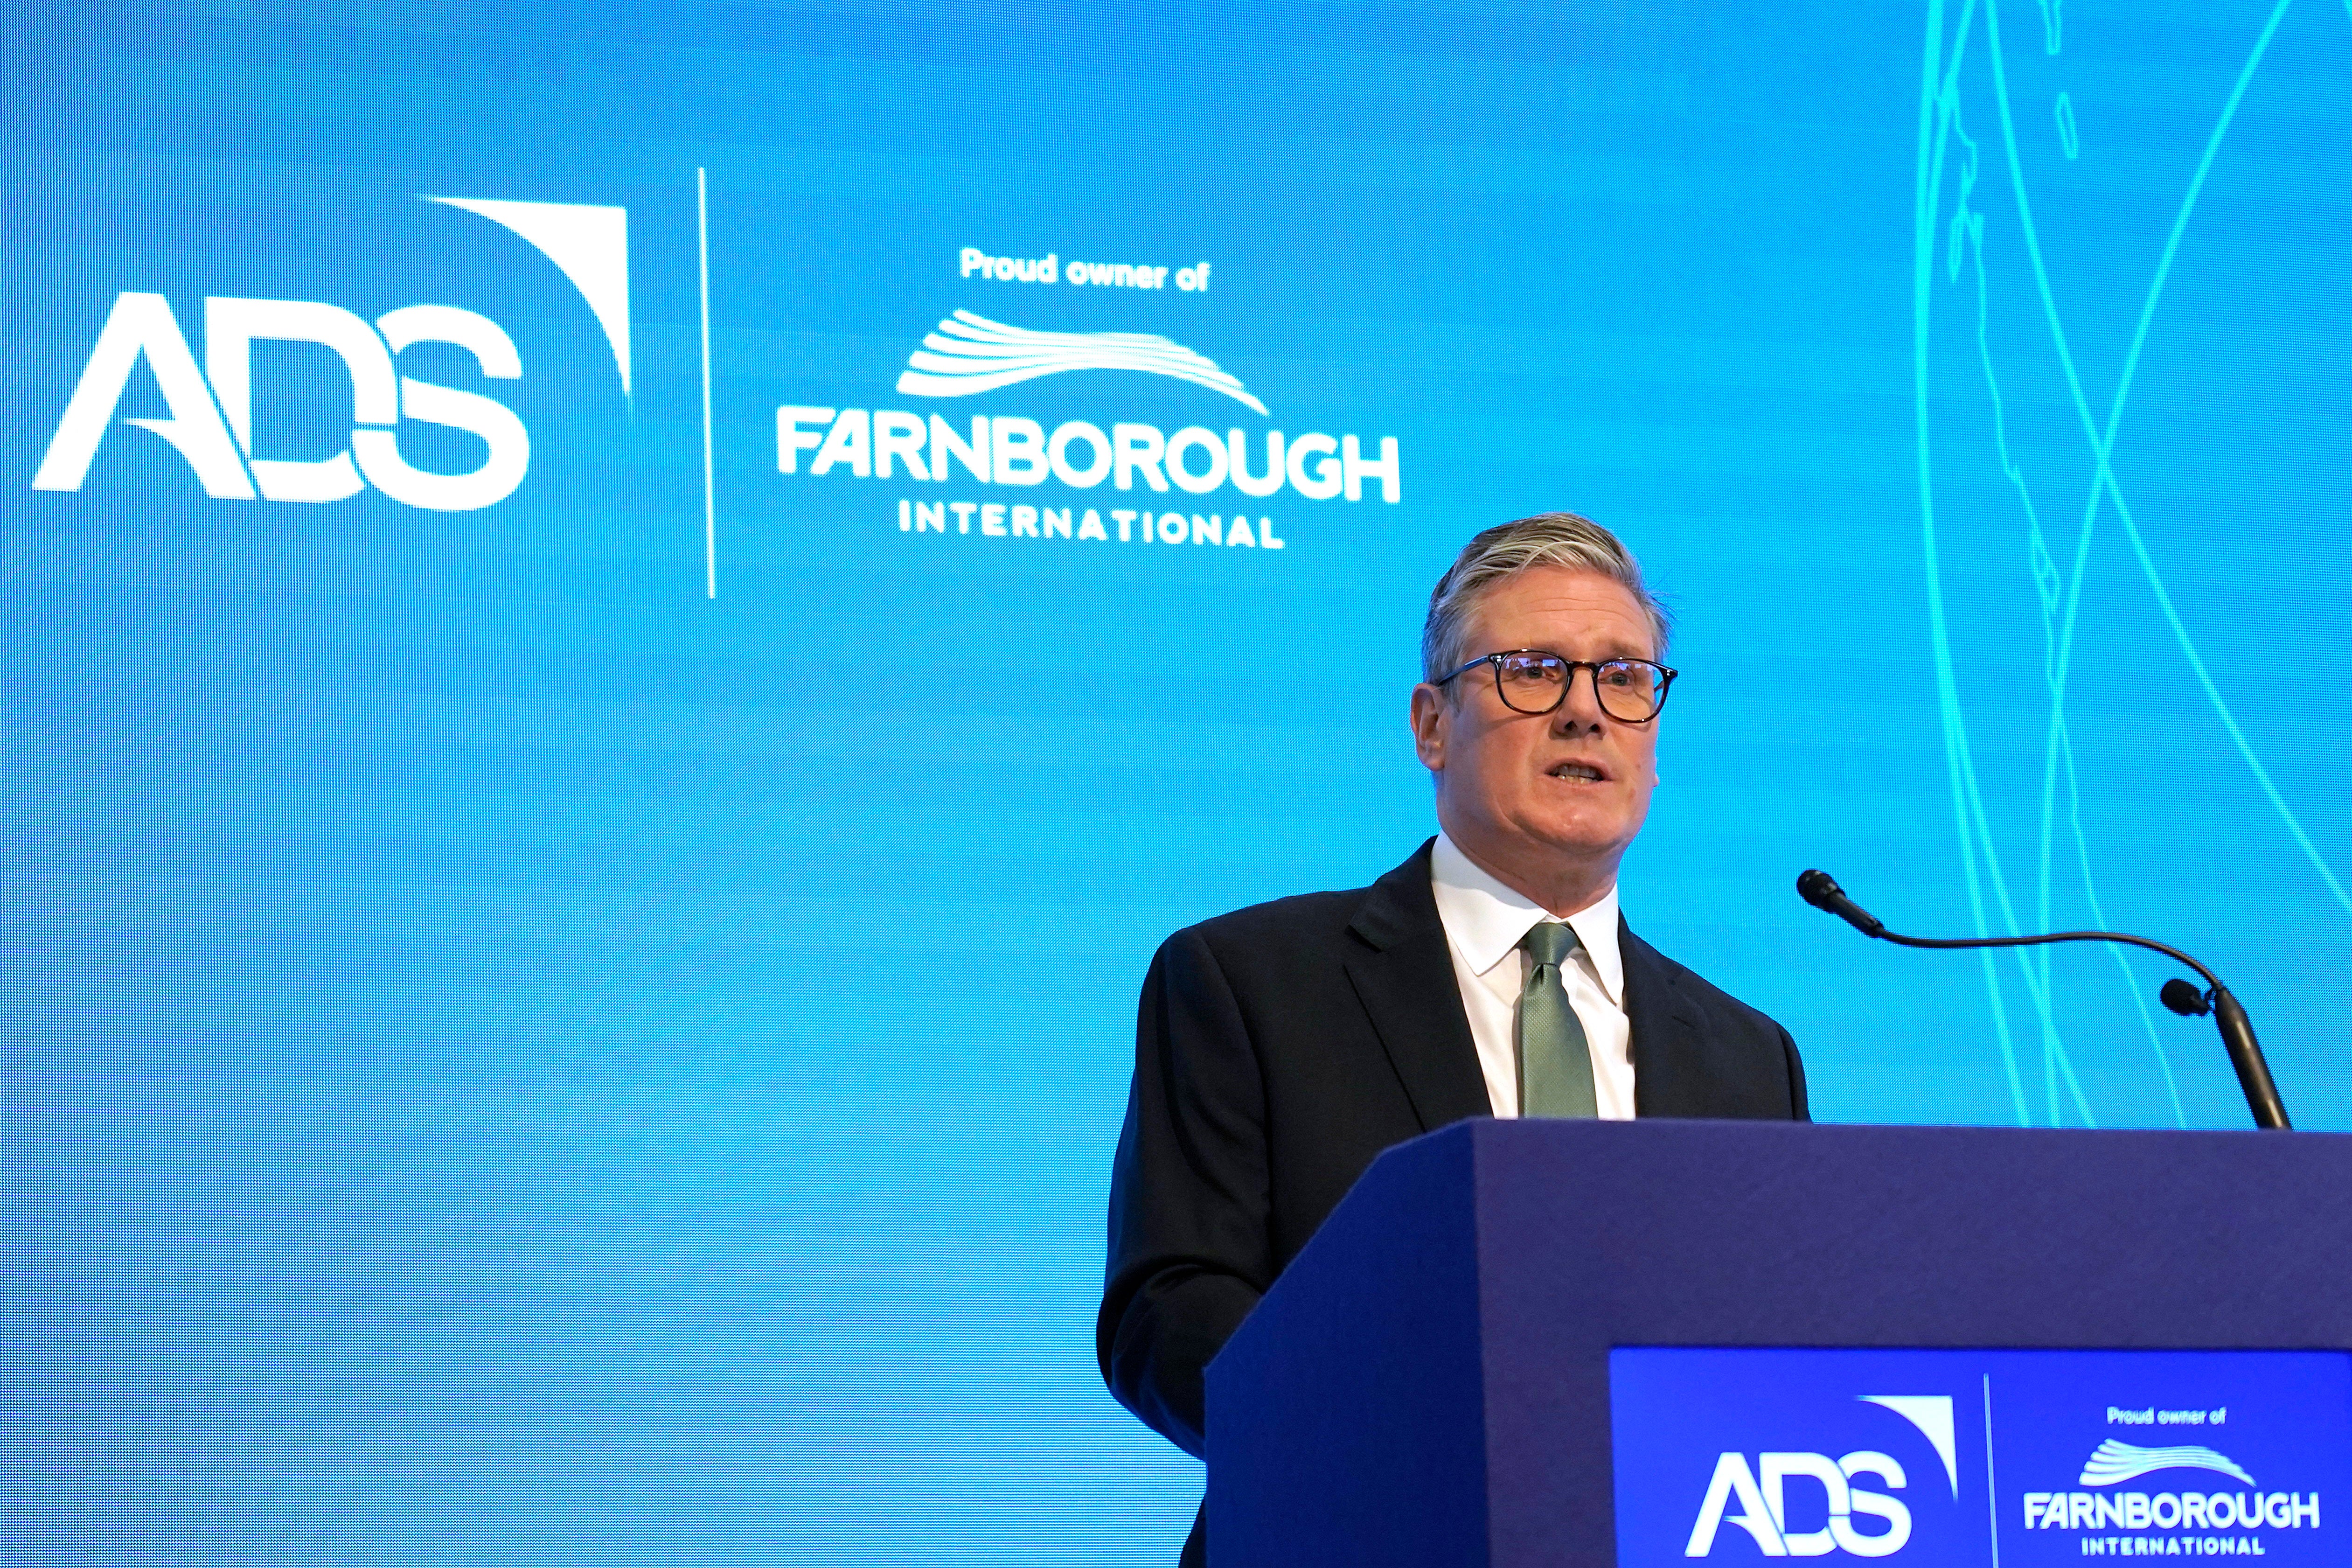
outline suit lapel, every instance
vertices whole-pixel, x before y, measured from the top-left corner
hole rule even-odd
[[[1638,1117],[1689,1117],[1707,1114],[1697,1097],[1706,1089],[1696,1078],[1702,1024],[1696,1010],[1675,984],[1668,963],[1657,951],[1633,934],[1622,917],[1619,934]]]
[[[1346,962],[1347,973],[1425,1131],[1493,1112],[1429,879],[1429,845],[1373,885],[1349,925],[1363,944]],[[1695,1005],[1681,993],[1664,957],[1632,932],[1621,916],[1620,942],[1638,1117],[1691,1117],[1709,1114],[1702,1072],[1704,1025]]]
[[[1430,844],[1425,843],[1407,862],[1376,881],[1349,924],[1363,944],[1346,961],[1346,970],[1425,1131],[1466,1119],[1493,1113],[1430,881]]]

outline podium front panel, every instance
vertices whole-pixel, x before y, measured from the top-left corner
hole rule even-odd
[[[1473,1121],[1402,1146],[1379,1159],[1209,1369],[1209,1542],[1214,1568],[1323,1563],[1612,1568],[1622,1561],[1612,1380],[1637,1351],[1766,1349],[1830,1352],[2352,1352],[2352,1139],[2326,1135],[1853,1127],[1659,1121],[1625,1123]],[[2089,1498],[2088,1523],[2037,1524],[2024,1546],[2001,1524],[2003,1565],[2146,1552],[2140,1541],[2196,1542],[2185,1552],[2297,1560],[2352,1563],[2352,1531],[2333,1555],[2311,1556],[2340,1508],[2352,1508],[2327,1421],[2308,1416],[2305,1452],[2257,1465],[2177,1413],[2226,1405],[2251,1442],[2263,1400],[2179,1393],[2147,1362],[2104,1393],[2082,1383],[2051,1428],[2058,1446],[2208,1447],[2253,1478],[2091,1484],[2083,1454],[1999,1481],[2021,1533],[2026,1492]],[[1745,1429],[1705,1458],[1740,1452],[1761,1497],[1771,1453],[1784,1499],[1810,1497],[1823,1517],[1772,1525],[1793,1556],[1823,1543],[1832,1485],[1809,1455],[1895,1454],[1895,1447],[1844,1447],[1845,1436]],[[2211,1521],[2220,1492],[2260,1497],[2263,1528],[2099,1527],[2103,1497],[2187,1495],[2194,1486]],[[1711,1468],[1696,1496],[1658,1504],[1675,1563],[1770,1555],[1735,1524],[1699,1559],[1687,1555]],[[1984,1414],[1953,1385],[1830,1386],[1837,1401],[1948,1395],[1956,1435]],[[1868,1556],[1883,1531],[1870,1502],[1825,1541],[1832,1558]],[[2031,1362],[1971,1362],[1999,1394]],[[1898,1495],[1856,1464],[1847,1500]],[[1928,1564],[1923,1501],[1916,1537],[1885,1560]],[[1891,1446],[1916,1426],[1881,1403],[1874,1409]],[[1916,1447],[1903,1464],[1906,1499],[1919,1492]],[[2340,1382],[2341,1356],[2295,1365]],[[2147,1426],[2107,1414],[2158,1411]]]
[[[1617,1349],[1610,1364],[1617,1552],[1620,1568],[1753,1562],[1767,1557],[1895,1558],[1902,1568],[2051,1568],[2108,1556],[2247,1556],[2281,1568],[2336,1568],[2352,1560],[2352,1355],[2327,1352],[1912,1351],[1662,1347]]]

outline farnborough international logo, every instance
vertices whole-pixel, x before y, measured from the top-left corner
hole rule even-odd
[[[2260,1531],[2296,1531],[2321,1528],[2319,1492],[2263,1490],[2247,1468],[2214,1447],[2200,1445],[2142,1447],[2109,1437],[2094,1450],[2076,1480],[2082,1490],[2022,1494],[2024,1529],[2074,1532],[2084,1556],[2205,1555],[2271,1556],[2271,1542]],[[2165,1419],[2168,1424],[2222,1424],[2228,1411],[2126,1411],[2110,1408],[2109,1420]],[[2179,1470],[2193,1474],[2158,1484],[2162,1490],[2108,1490],[2126,1482]],[[2242,1488],[2213,1489],[2192,1473],[2200,1471],[2239,1482]]]
[[[139,363],[148,365],[169,416],[120,420],[161,437],[179,454],[210,498],[321,503],[344,500],[371,487],[405,506],[444,511],[476,510],[503,501],[521,484],[530,466],[530,436],[514,411],[491,397],[399,374],[396,357],[417,343],[440,343],[466,350],[487,379],[517,380],[524,374],[520,357],[509,333],[484,315],[446,304],[415,304],[390,310],[372,321],[327,301],[212,297],[205,300],[203,369],[165,295],[125,290],[115,300],[31,483],[36,490],[79,491],[116,420],[117,407]],[[582,295],[610,343],[624,395],[631,393],[626,214],[622,207],[426,196],[428,201],[476,214],[513,232],[553,263]],[[332,350],[349,376],[352,430],[345,448],[326,458],[269,458],[255,450],[251,350],[256,342],[310,343]],[[486,457],[472,471],[451,475],[414,467],[402,456],[397,432],[404,421],[467,431],[483,443]]]
[[[1265,553],[1290,548],[1291,521],[1277,497],[1307,506],[1402,500],[1402,458],[1398,437],[1227,426],[1222,418],[1170,430],[1117,409],[1052,424],[1013,411],[978,412],[954,421],[932,410],[787,405],[776,408],[776,470],[799,481],[896,480],[908,489],[895,499],[895,528],[903,534],[1218,547]],[[942,400],[976,398],[1081,372],[1113,373],[1188,383],[1270,420],[1267,403],[1204,352],[1160,334],[1132,331],[1051,331],[1011,324],[959,308],[923,335],[892,384],[901,397]],[[1003,261],[966,249],[962,272],[1023,281],[1156,289],[1166,267],[1125,267]],[[1179,293],[1204,291],[1209,265],[1177,271]],[[951,485],[967,491],[952,499],[927,487]]]

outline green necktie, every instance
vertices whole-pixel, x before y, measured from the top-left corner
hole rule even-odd
[[[1580,946],[1573,930],[1562,923],[1546,921],[1535,925],[1520,943],[1534,959],[1520,997],[1517,1025],[1522,1117],[1596,1117],[1597,1105],[1588,1039],[1564,989],[1560,965]]]

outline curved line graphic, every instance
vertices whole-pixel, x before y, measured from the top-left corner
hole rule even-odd
[[[1113,344],[1159,348],[1198,360],[1202,356],[1157,334],[1114,332],[1090,333],[1062,332],[1013,327],[992,321],[968,310],[959,310],[940,324],[940,331],[968,341],[1085,347]]]
[[[1858,1395],[1859,1401],[1875,1404],[1909,1421],[1930,1442],[1947,1471],[1955,1501],[1958,1495],[1956,1428],[1952,1395]]]
[[[925,346],[911,353],[908,363],[911,367],[945,373],[983,374],[1016,369],[1036,370],[1042,373],[1077,368],[1129,368],[1172,375],[1199,376],[1222,386],[1235,388],[1239,384],[1223,372],[1203,372],[1189,363],[1164,356],[1131,352],[1098,352],[1060,351],[1040,353],[1003,348],[975,356],[951,352],[955,346],[935,337],[926,337]]]
[[[1931,651],[1965,887],[1977,932],[1984,935],[1989,930],[1969,803],[1973,777],[1965,730],[1957,723],[1959,707],[1942,588],[1934,495],[1928,391],[1928,348],[1932,300],[1933,230],[1952,121],[1951,100],[1972,22],[1975,0],[1968,0],[1954,37],[1948,74],[1944,68],[1945,0],[1929,0],[1927,9],[1914,211],[1914,410]],[[1991,954],[1979,954],[1989,994],[1997,1039],[2017,1121],[2021,1125],[2031,1122],[2005,1003]]]
[[[2211,163],[2292,0],[2277,0],[2225,102],[2184,196],[2146,299],[2104,434],[2092,413],[2072,355],[2039,242],[2019,155],[1999,36],[1997,4],[1987,0],[1986,12],[1990,57],[2012,190],[2044,315],[2073,399],[2097,462],[2077,552],[2077,573],[2069,595],[2068,644],[2092,530],[2102,492],[2112,502],[2157,604],[2207,699],[2264,795],[2339,905],[2352,913],[2352,900],[2305,831],[2258,757],[2200,657],[2160,576],[2111,466],[2112,447],[2153,314]]]
[[[898,391],[914,395],[942,397],[972,395],[1047,375],[1079,370],[1123,370],[1181,379],[1234,398],[1264,416],[1267,410],[1236,378],[1194,351],[1158,335],[1133,333],[1076,333],[1038,331],[1005,325],[960,309],[924,338],[896,383]]]
[[[2186,189],[2149,286],[2104,428],[2094,419],[2045,264],[2018,145],[1995,0],[1983,5],[1989,71],[2012,198],[2050,338],[2095,464],[2070,572],[2063,578],[2046,550],[2025,478],[2009,453],[1984,311],[1983,216],[1969,204],[1978,174],[1977,147],[1961,123],[1958,80],[1978,6],[1969,0],[1948,35],[1944,0],[1930,0],[1923,54],[1915,203],[1914,315],[1915,418],[1930,638],[1967,891],[1980,935],[1988,931],[1988,891],[2011,933],[2018,929],[1969,746],[1943,602],[1928,402],[1932,264],[1951,139],[1964,146],[1958,209],[1952,216],[1949,266],[1956,281],[1964,251],[1974,263],[1979,306],[1979,345],[2003,468],[2026,510],[2033,564],[2051,640],[2039,868],[2039,924],[2049,923],[2053,837],[2058,825],[2061,782],[2082,885],[2095,917],[2102,921],[2063,701],[2097,509],[2111,500],[2154,600],[2200,689],[2273,809],[2338,903],[2352,912],[2352,900],[2253,750],[2175,606],[2111,464],[2114,443],[2154,314],[2205,182],[2291,0],[2273,6],[2229,92]],[[2056,1030],[2051,1006],[2049,956],[2020,954],[2020,972],[2041,1022],[2051,1120],[2057,1121],[2060,1074],[2086,1123],[2091,1115]],[[1997,968],[1988,953],[1981,961],[2014,1108],[2021,1122],[2029,1119]],[[2162,1068],[2177,1121],[2187,1122],[2167,1055],[2137,984],[2119,952],[2113,956]]]
[[[2105,1487],[2171,1468],[2202,1469],[2232,1477],[2249,1486],[2256,1485],[2251,1474],[2212,1448],[2198,1446],[2143,1448],[2110,1438],[2102,1443],[2086,1462],[2079,1479],[2079,1485]]]
[[[581,294],[606,336],[614,358],[624,395],[633,399],[625,208],[586,205],[425,196],[424,200],[474,213],[508,229],[544,254]]]
[[[2257,756],[2195,647],[2160,577],[2150,552],[2121,493],[2109,461],[2137,367],[2158,304],[2188,224],[2225,133],[2293,0],[2278,0],[2236,81],[2204,150],[2167,241],[2136,328],[2102,438],[2097,441],[2097,467],[2089,514],[2095,517],[2097,490],[2103,486],[2111,496],[2130,543],[2161,611],[2207,697],[2245,763],[2297,844],[2339,904],[2352,913],[2352,898],[2330,868]],[[2079,597],[2079,577],[2076,593],[2070,595],[2069,618]]]

